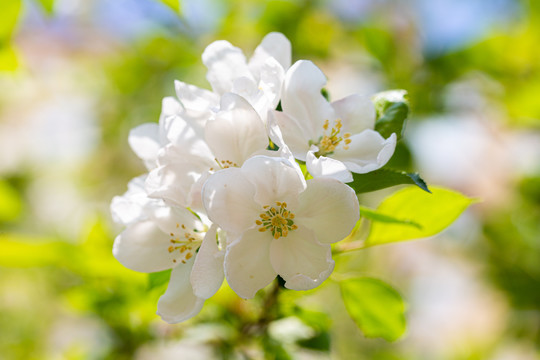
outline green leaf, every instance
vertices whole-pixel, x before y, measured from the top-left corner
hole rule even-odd
[[[5,45],[11,37],[17,23],[21,10],[22,4],[22,0],[9,0],[4,2],[3,0],[0,13],[0,45]]]
[[[426,192],[430,192],[427,185],[418,173],[406,173],[406,172],[383,168],[364,174],[359,174],[353,173],[353,181],[347,184],[354,189],[356,193],[362,193],[374,191],[398,185],[407,184],[416,185]]]
[[[169,282],[170,277],[171,273],[171,269],[170,269],[159,272],[149,273],[148,276],[148,289],[150,290],[159,287],[163,286]]]
[[[406,224],[383,222],[373,222],[365,246],[370,246],[403,241],[427,237],[437,234],[454,222],[458,217],[474,200],[467,197],[457,192],[442,188],[432,188],[432,194],[427,193],[415,187],[409,187],[399,191],[384,200],[377,209],[378,213],[419,224],[420,228]]]
[[[16,51],[14,49],[10,44],[3,44],[5,45],[0,44],[0,71],[12,71],[16,70],[19,64]]]
[[[0,222],[8,222],[16,220],[20,216],[22,212],[22,201],[17,191],[6,181],[0,180]]]
[[[41,5],[45,11],[47,15],[52,15],[54,8],[54,4],[55,0],[38,0]]]
[[[388,341],[394,341],[401,337],[405,331],[406,327],[405,310],[405,304],[399,293],[388,284],[380,280],[366,277],[345,280],[340,282],[341,293],[348,313],[358,326],[362,330],[366,337],[381,337]]]
[[[375,130],[379,132],[384,138],[388,138],[392,133],[396,133],[398,139],[400,139],[404,131],[404,125],[409,113],[409,106],[407,98],[406,100],[407,92],[404,90],[392,90],[376,94],[373,99],[374,105],[376,110],[377,118],[375,125]]]
[[[413,226],[419,229],[422,229],[422,226],[419,224],[410,220],[399,219],[395,217],[383,214],[368,208],[360,206],[360,216],[370,220],[380,222],[394,224],[400,224],[409,226]]]
[[[180,0],[162,0],[160,1],[173,10],[177,13],[180,13]]]

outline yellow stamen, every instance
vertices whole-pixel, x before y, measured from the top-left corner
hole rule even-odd
[[[294,223],[292,219],[294,219],[294,214],[287,210],[287,202],[276,202],[277,208],[268,206],[270,205],[263,206],[263,210],[267,210],[258,215],[261,220],[256,220],[255,223],[259,226],[258,231],[263,232],[270,230],[274,239],[278,239],[281,237],[286,237],[290,231],[299,228]]]

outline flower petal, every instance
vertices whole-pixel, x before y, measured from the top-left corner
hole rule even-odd
[[[146,180],[146,190],[149,196],[155,198],[161,198],[170,203],[185,207],[191,207],[193,202],[193,197],[198,181],[209,168],[208,164],[205,163],[204,159],[189,155],[185,155],[184,159],[175,158],[168,164],[159,167],[151,171]]]
[[[239,168],[229,168],[217,172],[209,177],[203,188],[203,202],[209,218],[213,222],[217,224],[226,231],[238,234],[255,225],[255,221],[260,211],[260,207],[253,199],[255,192],[254,186],[247,180],[242,172]]]
[[[172,207],[168,206],[162,206],[154,209],[151,213],[151,218],[156,225],[166,234],[174,234],[174,236],[182,236],[186,232],[199,232],[204,231],[204,226],[200,220],[189,210],[187,208],[175,206]]]
[[[253,198],[260,206],[257,213],[261,211],[260,207],[268,205],[273,205],[277,201],[290,203],[293,207],[297,200],[297,196],[305,187],[305,181],[303,175],[299,169],[283,158],[278,157],[254,156],[246,161],[242,167],[241,170],[244,175],[253,185],[255,189],[255,194]]]
[[[291,66],[291,43],[283,34],[276,32],[271,32],[264,37],[260,44],[255,50],[253,55],[249,61],[249,68],[254,75],[259,74],[263,65],[267,60],[269,58],[274,58],[281,66],[285,71]]]
[[[157,202],[157,200],[148,198],[148,197],[144,188],[145,180],[146,176],[140,176],[131,180],[128,184],[128,190],[121,196],[116,196],[112,199],[111,206],[111,213],[114,221],[124,225],[128,225],[134,222],[144,220],[148,218],[145,208],[151,203]]]
[[[206,48],[202,55],[202,60],[205,66],[208,68],[207,79],[210,83],[214,91],[220,95],[231,91],[234,80],[240,77],[245,77],[253,79],[246,62],[245,57],[240,49],[231,45],[228,41],[220,40],[212,43]]]
[[[135,271],[144,272],[155,272],[165,270],[174,266],[174,261],[179,254],[177,252],[171,253],[167,250],[170,245],[170,236],[162,231],[153,221],[141,221],[128,226],[121,234],[116,237],[113,247],[113,254],[117,260],[126,267]]]
[[[314,233],[303,226],[300,226],[295,230],[290,231],[288,235],[272,241],[270,248],[270,257],[272,265],[275,270],[286,282],[285,287],[295,290],[307,290],[312,289],[320,285],[323,281],[327,279],[332,272],[334,267],[334,262],[331,256],[331,246],[318,243]]]
[[[269,58],[263,65],[260,72],[260,78],[258,86],[260,88],[268,102],[267,108],[259,111],[260,115],[264,111],[262,118],[265,118],[267,111],[275,109],[279,102],[280,97],[285,75],[285,72],[278,62],[271,58]]]
[[[291,117],[296,119],[298,125],[301,129],[301,134],[307,141],[311,140],[317,142],[323,133],[323,127],[325,120],[334,121],[337,117],[331,105],[324,97],[321,93],[321,89],[326,85],[326,78],[320,69],[314,65],[311,61],[303,60],[298,61],[287,71],[281,101],[283,112]],[[287,141],[287,136],[284,130],[285,141]]]
[[[351,173],[347,168],[345,164],[338,160],[322,156],[318,158],[313,154],[319,150],[316,146],[313,146],[311,150],[308,152],[306,160],[306,166],[309,173],[314,177],[330,177],[345,183],[353,181],[353,178]]]
[[[224,264],[226,278],[229,285],[241,298],[250,298],[254,297],[257,291],[265,287],[277,276],[271,264],[269,255],[271,242],[273,238],[269,232],[261,232],[256,229],[250,229],[242,234],[241,237],[233,241],[227,248]]]
[[[296,213],[295,223],[305,226],[314,232],[319,242],[325,244],[333,243],[341,240],[347,236],[352,230],[359,219],[359,206],[357,197],[353,189],[346,185],[334,179],[328,178],[317,178],[308,180],[306,190],[299,195],[300,206]]]
[[[198,314],[202,308],[204,303],[204,299],[195,296],[189,280],[190,274],[193,264],[193,258],[184,264],[180,264],[172,270],[167,290],[159,299],[157,307],[157,314],[165,321],[169,323],[178,323],[186,320]]]
[[[311,139],[305,133],[306,131],[301,121],[291,117],[284,112],[276,111],[268,112],[268,124],[275,123],[279,127],[282,137],[277,137],[271,130],[270,134],[271,138],[278,146],[282,147],[286,144],[297,159],[304,161],[306,160],[306,154],[310,148],[309,142]]]
[[[146,123],[136,127],[130,131],[128,138],[129,145],[137,156],[143,160],[148,169],[156,168],[156,161],[158,152],[161,146],[160,139],[160,131],[158,123]]]
[[[368,129],[360,133],[350,137],[351,143],[348,145],[350,149],[345,150],[339,146],[331,157],[343,162],[350,171],[357,173],[367,173],[378,169],[385,165],[392,156],[395,149],[397,139],[395,133],[385,140],[378,132]]]
[[[187,83],[175,80],[175,88],[177,96],[181,102],[185,109],[190,109],[200,111],[207,111],[218,106],[219,104],[219,96],[212,92]]]
[[[213,225],[208,231],[198,252],[191,273],[190,279],[194,294],[199,298],[207,299],[214,295],[219,290],[224,278],[224,257],[225,251],[219,251],[216,235],[217,226]]]
[[[352,134],[356,134],[366,129],[373,129],[375,124],[375,116],[376,118],[375,108],[371,99],[367,96],[363,96],[355,94],[331,103],[338,117],[342,120],[343,128],[342,132],[348,132]]]
[[[230,93],[226,93],[222,98],[223,107],[227,109],[220,112],[216,115],[216,119],[208,122],[205,131],[206,140],[216,157],[220,161],[229,161],[239,166],[255,152],[266,149],[268,145],[268,137],[265,127],[258,114],[248,102],[238,95]]]

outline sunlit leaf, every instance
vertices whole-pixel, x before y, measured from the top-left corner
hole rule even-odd
[[[17,23],[20,13],[22,4],[22,0],[9,0],[5,1],[2,1],[0,9],[0,45],[4,45],[11,36]]]
[[[421,225],[413,221],[405,219],[400,219],[393,216],[386,215],[365,207],[360,207],[360,216],[373,221],[386,223],[393,224],[398,224],[417,227],[415,228],[422,229]]]
[[[19,63],[18,60],[17,55],[15,51],[11,46],[6,44],[5,46],[0,45],[0,71],[13,71],[17,69]]]
[[[409,112],[409,106],[406,97],[408,93],[404,90],[392,90],[379,93],[374,96],[373,101],[375,106],[377,117],[375,125],[375,130],[379,132],[383,137],[388,138],[393,133],[397,134],[398,140],[402,136],[404,129],[404,124]]]
[[[170,269],[162,271],[148,274],[148,286],[149,290],[163,286],[169,282],[170,277],[171,273],[171,269]]]
[[[454,191],[442,188],[432,188],[432,194],[427,193],[415,187],[409,187],[399,191],[384,200],[377,209],[377,213],[383,214],[418,224],[418,227],[405,224],[384,222],[373,222],[369,235],[366,241],[366,246],[370,246],[388,243],[428,237],[436,234],[448,227],[451,223],[455,221],[458,217],[474,200]]]
[[[0,266],[5,267],[13,267],[20,268],[53,265],[59,266],[68,259],[71,262],[75,261],[76,252],[74,246],[57,240],[39,237],[4,234],[0,234]]]
[[[364,174],[359,174],[353,173],[353,181],[347,184],[354,189],[356,193],[362,193],[374,191],[398,185],[407,184],[416,185],[425,191],[430,192],[427,185],[418,173],[408,173],[406,172],[383,168]]]
[[[0,222],[7,222],[15,220],[19,217],[22,211],[22,202],[20,197],[17,191],[8,183],[4,181],[0,180]]]
[[[38,0],[45,11],[48,15],[51,15],[53,13],[55,0]]]
[[[180,13],[180,0],[161,0],[162,4],[163,3],[173,10],[178,13]]]
[[[406,327],[405,310],[405,304],[399,293],[388,284],[380,280],[366,277],[343,280],[340,284],[342,296],[348,313],[358,326],[362,330],[366,337],[381,337],[388,341],[394,341],[401,337],[405,331]]]

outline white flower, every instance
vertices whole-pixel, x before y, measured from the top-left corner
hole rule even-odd
[[[281,33],[273,32],[265,36],[248,62],[240,49],[223,40],[216,41],[209,45],[202,54],[203,63],[208,67],[207,79],[210,83],[215,93],[222,95],[228,92],[233,92],[246,98],[259,114],[262,120],[266,122],[267,112],[276,108],[279,101],[285,71],[289,68],[291,61],[291,45],[288,39]]]
[[[273,111],[269,122],[276,122],[282,131],[283,139],[273,136],[272,140],[280,146],[287,144],[296,158],[306,162],[307,169],[314,177],[329,176],[348,183],[353,180],[351,172],[365,173],[378,169],[386,164],[394,153],[397,135],[393,134],[386,140],[377,132],[373,130],[375,119],[375,109],[369,98],[356,95],[352,95],[337,101],[330,103],[321,95],[321,89],[326,85],[326,77],[311,61],[302,60],[295,63],[286,74],[281,101],[283,112]]]
[[[304,290],[315,288],[330,275],[334,266],[329,245],[346,237],[359,219],[359,207],[357,197],[351,188],[334,179],[320,178],[305,181],[299,169],[284,158],[256,156],[245,162],[241,168],[231,168],[216,173],[208,179],[203,190],[203,199],[209,218],[227,232],[229,237],[224,263],[225,275],[230,286],[240,297],[249,298],[279,275],[286,281],[286,288]]]
[[[158,303],[158,314],[166,321],[171,323],[183,321],[197,314],[201,309],[205,300],[213,295],[219,288],[223,280],[223,252],[219,250],[216,238],[216,226],[212,225],[209,229],[195,214],[184,208],[167,206],[160,200],[148,198],[144,190],[144,176],[130,181],[128,190],[124,196],[118,196],[113,199],[111,209],[114,220],[127,227],[114,241],[113,252],[115,258],[127,268],[141,272],[157,272],[173,268],[167,290]]]
[[[220,110],[202,126],[179,115],[170,127],[168,137],[171,142],[160,151],[158,158],[158,167],[150,172],[147,181],[146,188],[151,197],[158,197],[176,205],[198,209],[202,209],[201,197],[200,193],[204,182],[210,174],[224,168],[240,166],[250,157],[256,154],[267,153],[268,137],[266,127],[255,110],[245,99],[236,94],[228,93],[221,97]]]

